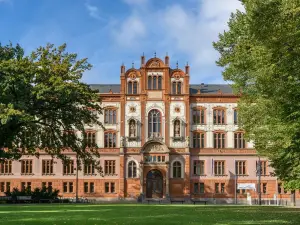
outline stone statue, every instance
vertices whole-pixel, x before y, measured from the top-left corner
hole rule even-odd
[[[175,137],[180,137],[180,121],[176,120],[178,121],[175,121],[175,125],[174,129],[175,133]]]
[[[190,143],[190,139],[188,135],[186,138],[186,146],[189,147]]]
[[[120,146],[123,147],[124,147],[124,144],[125,140],[123,136],[120,138]]]
[[[130,130],[129,137],[136,137],[136,130],[135,121],[131,120],[130,125]]]

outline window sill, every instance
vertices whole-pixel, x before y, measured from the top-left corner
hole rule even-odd
[[[105,192],[105,194],[118,194],[115,192]]]
[[[13,173],[1,173],[0,176],[4,176],[15,175]]]
[[[75,176],[77,174],[74,173],[72,174],[63,174],[63,176]]]
[[[219,177],[224,177],[229,176],[227,174],[221,175],[214,174],[214,176]]]
[[[106,176],[117,176],[119,174],[103,174]]]
[[[49,174],[42,174],[42,176],[55,176],[55,174],[53,173]]]
[[[84,174],[84,176],[97,176],[97,174],[95,173],[91,174]]]
[[[244,174],[240,175],[242,174],[238,174],[235,176],[241,177],[245,177],[250,176],[248,174]]]
[[[203,176],[205,176],[203,177],[207,176],[207,174],[193,174],[193,176],[201,176],[199,177]]]
[[[24,175],[34,175],[34,173],[21,173],[22,177]]]

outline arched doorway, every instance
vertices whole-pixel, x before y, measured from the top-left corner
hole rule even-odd
[[[163,196],[163,178],[162,174],[159,170],[153,169],[155,170],[152,170],[147,173],[146,188],[146,197],[149,198],[162,198]]]

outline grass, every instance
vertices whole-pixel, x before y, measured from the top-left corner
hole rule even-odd
[[[274,207],[264,206],[260,207],[254,206],[230,206],[176,205],[148,205],[126,204],[79,205],[40,204],[42,205],[0,205],[0,224],[7,225],[93,225],[151,225],[189,225],[208,225],[212,224],[217,225],[251,225],[268,224],[272,225],[281,224],[285,224],[300,225],[300,208],[294,208]]]

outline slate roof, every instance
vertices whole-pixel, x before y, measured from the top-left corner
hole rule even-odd
[[[230,85],[226,84],[195,84],[190,85],[190,94],[197,94],[199,88],[201,92],[201,93],[208,94],[214,94],[218,92],[220,90],[222,93],[227,94],[233,94],[233,91]],[[121,85],[119,84],[90,84],[89,86],[94,90],[98,90],[100,94],[101,93],[108,93],[111,91],[110,90],[114,93],[120,93],[120,89]]]

